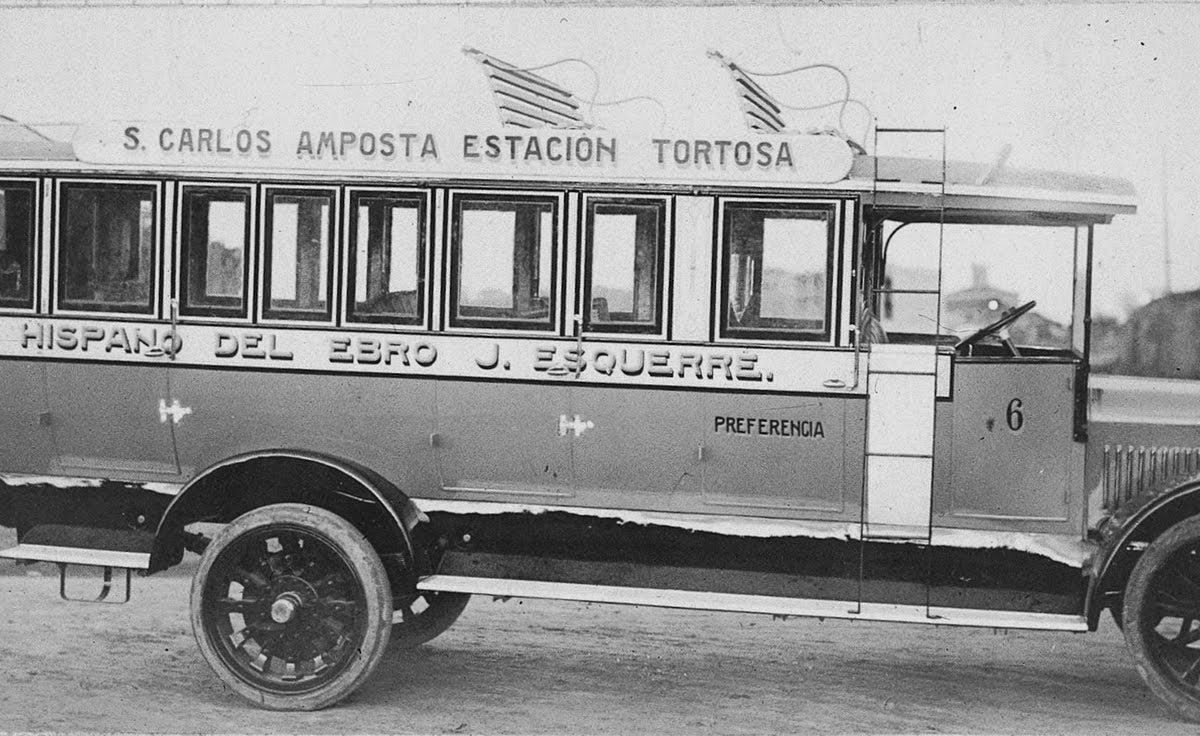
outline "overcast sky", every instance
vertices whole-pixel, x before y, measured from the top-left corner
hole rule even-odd
[[[664,118],[667,128],[691,129],[740,125],[726,76],[704,53],[715,48],[753,70],[777,70],[812,62],[834,63],[850,75],[853,96],[865,102],[883,126],[947,126],[951,157],[988,161],[1007,142],[1013,146],[1009,164],[1128,177],[1139,190],[1140,212],[1099,230],[1096,311],[1115,315],[1164,292],[1167,282],[1165,235],[1169,231],[1172,289],[1200,289],[1200,160],[1194,116],[1199,109],[1200,8],[1192,5],[1066,5],[1043,6],[920,5],[777,8],[662,7],[641,9],[397,7],[393,8],[199,7],[0,9],[0,112],[31,121],[178,120],[221,126],[291,115],[345,126],[409,126],[448,118],[466,125],[496,122],[483,77],[460,49],[472,45],[525,67],[569,57],[586,58],[600,79],[599,100],[648,95],[658,100],[597,109],[600,122],[616,126],[633,119]],[[817,72],[770,80],[772,91],[794,105],[821,102],[838,92],[840,83],[833,74]],[[588,99],[594,84],[591,70],[575,63],[544,71]],[[803,125],[833,125],[835,114],[797,119]],[[847,131],[859,136],[863,122],[851,111]]]

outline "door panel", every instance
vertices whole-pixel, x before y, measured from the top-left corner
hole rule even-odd
[[[254,451],[285,449],[319,453],[356,463],[378,473],[413,495],[420,495],[438,485],[430,436],[434,429],[434,383],[430,380],[386,376],[306,374],[245,370],[233,378],[229,372],[174,364],[171,370],[173,395],[193,411],[174,426],[181,464],[189,476],[237,454]]]
[[[62,474],[136,481],[148,481],[176,478],[179,474],[174,445],[172,419],[160,410],[169,404],[165,356],[162,364],[111,365],[88,362],[61,361],[50,364],[47,371],[47,387],[51,411],[56,453],[51,471]]]
[[[974,363],[959,360],[955,368],[950,496],[945,511],[949,516],[1038,521],[1067,521],[1070,515],[1068,499],[1073,440],[1073,391],[1075,368],[1071,363],[1020,363],[1006,360]]]
[[[625,507],[687,510],[698,505],[701,485],[696,465],[697,446],[703,441],[700,418],[694,412],[696,394],[636,388],[622,389],[571,385],[572,416],[593,424],[571,440],[574,445],[574,480],[581,497],[594,494],[602,502]]]
[[[571,445],[575,430],[569,428],[560,436],[560,424],[570,423],[568,387],[563,385],[497,384],[458,381],[441,381],[437,388],[437,422],[436,455],[443,488],[460,492],[520,496],[564,497],[573,494]]]
[[[708,506],[753,507],[788,510],[790,515],[803,516],[807,511],[838,515],[847,508],[847,458],[858,453],[848,453],[848,442],[861,447],[861,437],[847,432],[846,407],[853,399],[823,397],[710,394],[690,397],[689,403],[703,428],[704,455],[701,464],[703,499]]]
[[[0,433],[0,472],[46,474],[53,449],[52,435],[50,429],[44,372],[45,363],[13,360],[4,364],[4,387],[0,395],[0,416],[4,417],[5,432]]]

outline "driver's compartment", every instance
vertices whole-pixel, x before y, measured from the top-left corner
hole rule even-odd
[[[953,352],[963,359],[1050,359],[1083,360],[1086,354],[1086,298],[1092,221],[1057,213],[956,209],[881,208],[865,207],[861,323],[863,341],[937,345],[939,352]]]

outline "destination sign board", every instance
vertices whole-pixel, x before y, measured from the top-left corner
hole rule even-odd
[[[786,134],[672,135],[665,133],[616,133],[594,128],[532,130],[528,129],[447,131],[416,128],[355,129],[290,125],[235,127],[140,122],[81,128],[73,142],[78,157],[85,162],[161,168],[177,167],[239,169],[293,169],[437,176],[508,176],[575,179],[663,179],[829,183],[845,179],[854,156],[845,141],[833,135]]]

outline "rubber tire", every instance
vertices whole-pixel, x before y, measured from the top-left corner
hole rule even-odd
[[[392,624],[391,647],[397,649],[411,649],[428,642],[448,630],[461,615],[471,598],[471,594],[443,592],[423,592],[429,607],[417,615],[416,620]]]
[[[1181,547],[1200,543],[1200,517],[1192,517],[1175,525],[1151,542],[1134,567],[1126,586],[1122,617],[1124,622],[1123,633],[1137,670],[1152,692],[1178,715],[1193,722],[1200,722],[1200,692],[1187,692],[1181,689],[1169,675],[1162,672],[1152,654],[1153,643],[1142,636],[1142,610],[1149,587],[1155,573]]]
[[[327,510],[302,504],[276,504],[250,511],[226,526],[206,548],[192,582],[190,606],[193,631],[202,655],[225,685],[259,707],[283,711],[311,711],[331,706],[348,696],[367,680],[383,657],[389,643],[393,610],[390,583],[379,556],[361,533],[345,519]],[[243,680],[229,669],[208,638],[203,625],[201,599],[206,580],[221,550],[243,535],[275,524],[291,524],[307,528],[324,537],[345,555],[364,590],[367,603],[367,626],[355,658],[337,677],[316,690],[295,694],[283,694],[264,691]]]

